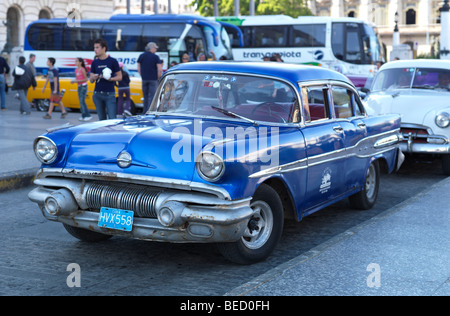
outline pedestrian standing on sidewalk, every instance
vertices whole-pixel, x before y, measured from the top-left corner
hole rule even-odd
[[[49,67],[46,81],[42,89],[43,94],[49,81],[50,83],[51,93],[50,100],[50,104],[48,112],[43,118],[46,119],[52,119],[51,115],[54,109],[55,104],[58,104],[61,108],[61,119],[66,118],[67,112],[62,102],[62,98],[60,93],[59,74],[59,70],[54,66],[56,61],[54,57],[49,57],[47,61],[47,66]]]
[[[122,74],[117,59],[110,57],[107,53],[108,47],[107,42],[103,39],[98,39],[94,41],[94,46],[95,58],[91,65],[90,82],[95,84],[93,99],[97,112],[99,120],[113,119],[116,118],[117,112],[117,108],[115,96],[115,81],[122,81]]]
[[[35,78],[36,78],[37,73],[34,64],[36,58],[35,54],[30,54],[29,57],[29,61],[24,65],[27,66],[29,68]],[[29,104],[33,109],[35,106],[35,105],[33,102]]]
[[[37,74],[36,72],[36,69],[34,65],[34,64],[36,57],[34,54],[30,54],[29,57],[29,61],[24,65],[27,66],[29,68],[32,73],[35,78]]]
[[[15,68],[12,74],[14,78],[14,81],[12,89],[17,91],[19,95],[20,103],[20,113],[23,115],[30,115],[31,113],[30,103],[28,101],[26,96],[29,88],[32,85],[34,90],[37,85],[36,81],[31,71],[25,64],[25,57],[21,56],[19,58],[19,65],[15,67]]]
[[[141,54],[138,58],[137,65],[138,71],[142,79],[142,90],[144,99],[143,112],[145,114],[149,108],[155,94],[158,85],[158,81],[162,74],[162,63],[158,55],[155,54],[158,48],[155,42],[149,42],[145,48],[145,52]]]
[[[130,111],[130,105],[131,101],[130,96],[130,86],[129,88],[130,79],[128,73],[124,70],[122,62],[119,62],[119,67],[121,68],[122,72],[122,80],[118,82],[118,96],[117,111],[118,115],[127,116],[132,116],[131,112]],[[124,105],[125,102],[125,107]]]
[[[87,91],[88,87],[87,82],[88,81],[87,70],[83,58],[78,57],[76,60],[76,64],[77,68],[75,70],[75,79],[70,82],[73,83],[77,83],[78,87],[77,89],[80,106],[80,109],[82,114],[79,120],[82,121],[89,121],[92,117],[88,109],[86,102]]]
[[[6,81],[7,77],[8,72],[9,74],[10,68],[5,59],[6,58],[4,58],[0,56],[0,92],[1,106],[1,110],[4,111],[6,110],[6,96],[5,91],[7,83]]]

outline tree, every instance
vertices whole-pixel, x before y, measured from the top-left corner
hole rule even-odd
[[[295,17],[305,15],[313,15],[307,6],[306,0],[255,0],[255,15],[266,15],[283,14]],[[204,16],[213,16],[213,1],[209,0],[194,0],[190,5],[196,7],[199,13]],[[234,15],[234,0],[219,0],[218,3],[220,16],[230,16]],[[249,0],[240,0],[240,15],[249,15]]]

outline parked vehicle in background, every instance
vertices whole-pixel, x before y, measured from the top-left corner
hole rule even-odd
[[[64,73],[61,73],[59,79],[61,90],[66,90],[62,100],[64,107],[79,110],[80,108],[77,89],[77,84],[71,82],[75,77],[75,73],[71,72]],[[38,111],[47,111],[49,106],[50,91],[48,88],[43,94],[42,89],[46,79],[46,76],[42,75],[36,76],[37,88],[35,89],[28,89],[27,98],[30,103],[33,103]],[[130,76],[131,106],[131,113],[134,114],[142,112],[143,104],[142,86],[140,77],[136,77],[132,75]],[[95,84],[88,81],[88,89],[86,101],[89,110],[95,110],[95,106],[92,97],[95,86]],[[116,96],[117,99],[118,94]]]
[[[420,154],[442,156],[442,167],[445,174],[450,175],[450,61],[440,60],[402,60],[388,63],[382,66],[374,79],[369,93],[365,100],[367,111],[372,114],[399,113],[402,119],[401,128],[404,141],[399,145],[403,152],[416,155]]]
[[[78,56],[84,59],[88,70],[94,57],[93,44],[97,38],[104,38],[108,44],[108,53],[126,66],[131,71],[137,70],[137,60],[148,42],[155,42],[159,47],[157,54],[163,62],[163,70],[167,69],[172,61],[180,62],[182,54],[186,52],[190,55],[192,61],[201,52],[212,58],[209,52],[213,51],[217,58],[224,56],[228,59],[232,59],[231,46],[227,32],[220,23],[208,19],[197,15],[184,15],[164,14],[160,15],[130,14],[113,15],[109,20],[82,19],[79,26],[74,27],[68,24],[66,19],[40,19],[29,24],[25,33],[24,50],[26,57],[31,53],[36,55],[35,67],[37,71],[45,74],[47,56],[53,56],[56,60],[56,66],[61,72],[72,71],[76,68],[75,60]]]
[[[90,123],[50,132],[37,138],[34,143],[35,152],[42,165],[34,183],[38,186],[28,196],[37,203],[46,219],[62,222],[69,233],[80,239],[91,241],[107,239],[113,235],[156,241],[218,243],[221,253],[231,261],[246,264],[262,260],[271,254],[281,237],[285,218],[297,220],[347,197],[355,208],[369,209],[376,203],[380,181],[380,171],[393,172],[403,160],[398,148],[400,121],[399,115],[367,116],[355,88],[344,75],[321,67],[274,63],[197,62],[177,65],[164,74],[147,115]]]
[[[374,26],[364,21],[354,18],[339,18],[319,16],[300,16],[296,18],[283,15],[264,15],[259,16],[216,17],[216,21],[234,24],[240,28],[243,38],[243,45],[241,45],[240,36],[233,28],[226,27],[232,39],[233,59],[239,61],[260,61],[266,56],[270,57],[277,52],[285,62],[303,64],[318,65],[341,72],[345,75],[358,87],[363,87],[367,78],[376,70],[376,61],[385,62],[384,52],[380,44]]]

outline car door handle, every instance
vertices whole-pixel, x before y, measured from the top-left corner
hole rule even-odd
[[[364,123],[358,123],[357,126],[361,128],[367,127],[366,126],[366,124]]]
[[[343,132],[344,129],[340,126],[334,126],[333,129],[334,131],[339,132]]]

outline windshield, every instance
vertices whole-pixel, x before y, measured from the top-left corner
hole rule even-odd
[[[372,85],[372,91],[380,91],[398,89],[407,89],[411,88],[416,89],[428,89],[448,91],[450,90],[450,70],[443,69],[423,68],[417,68],[410,67],[406,68],[387,69],[378,73]]]
[[[204,117],[229,118],[254,121],[262,121],[278,123],[293,122],[298,122],[298,108],[296,95],[291,86],[278,80],[258,77],[230,74],[202,74],[180,73],[167,75],[159,88],[148,113],[156,114],[160,113],[176,115],[192,115]]]
[[[371,65],[378,61],[384,61],[384,59],[378,39],[373,28],[366,24],[345,22],[334,22],[332,25],[332,30],[331,45],[333,53],[337,59],[350,63],[357,64],[366,64]]]

